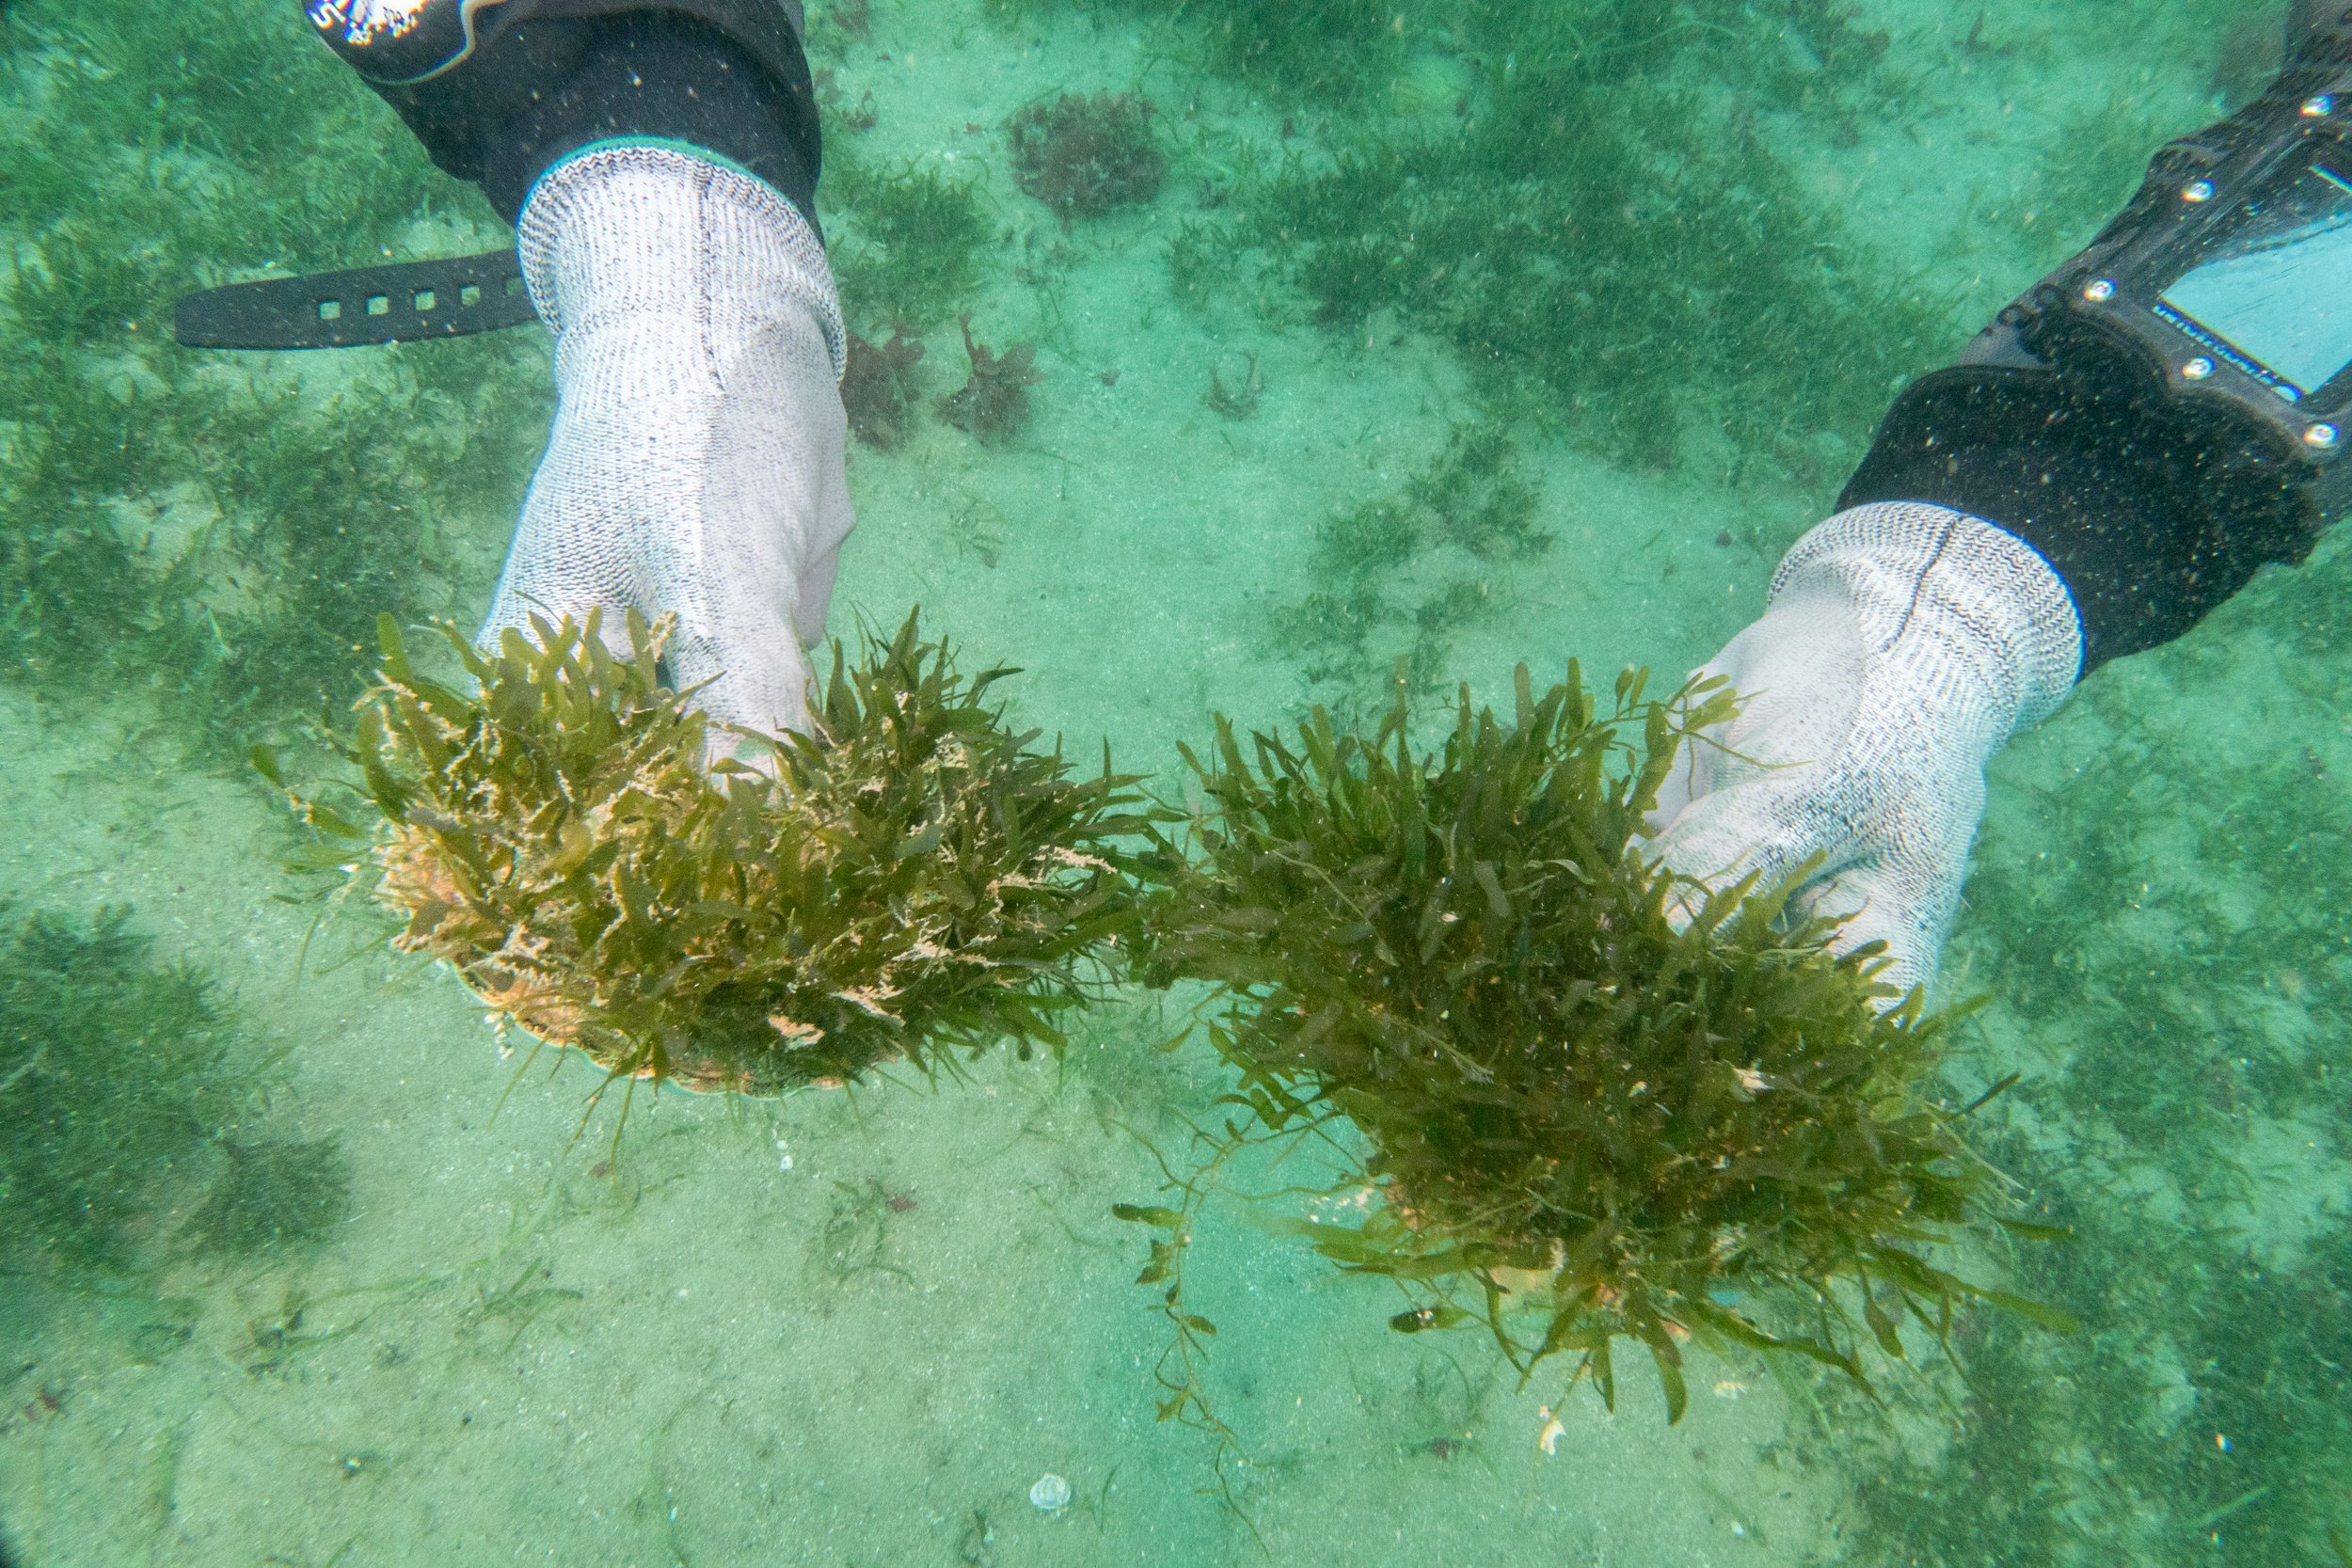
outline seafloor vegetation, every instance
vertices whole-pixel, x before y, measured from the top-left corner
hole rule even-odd
[[[295,1140],[266,1127],[266,1096],[283,1073],[278,1057],[248,1037],[209,977],[196,966],[158,962],[127,909],[103,911],[86,925],[46,912],[23,913],[0,904],[0,1277],[25,1275],[72,1287],[94,1272],[116,1276],[150,1275],[176,1255],[243,1255],[323,1240],[349,1201],[346,1171],[335,1139]]]
[[[1491,424],[1458,426],[1428,466],[1389,493],[1334,512],[1315,521],[1311,591],[1301,599],[1273,606],[1265,634],[1297,664],[1309,691],[1351,720],[1385,708],[1389,670],[1401,645],[1409,687],[1418,695],[1443,689],[1453,676],[1449,662],[1455,635],[1506,590],[1513,570],[1544,556],[1555,539],[1537,518],[1542,491],[1524,472],[1515,443],[1502,427]]]
[[[881,331],[922,328],[953,317],[976,294],[981,279],[988,225],[975,178],[951,176],[931,166],[880,166],[861,153],[852,130],[829,116],[829,150],[824,193],[833,259],[846,309],[856,325]]]
[[[1994,1319],[1970,1323],[1958,1341],[1957,1372],[1868,1438],[1856,1560],[1959,1568],[1990,1563],[2332,1562],[2352,1555],[2352,1200],[2342,1176],[2352,1144],[2352,923],[2341,894],[2352,881],[2352,755],[2342,696],[2352,677],[2352,566],[2340,544],[2307,567],[2259,581],[2199,634],[2091,683],[2070,710],[1997,768],[1994,802],[1953,958],[1963,984],[1992,992],[1971,1068],[2027,1076],[1985,1115],[2002,1132],[1986,1151],[2077,1234],[2074,1243],[2021,1253],[2017,1278],[2087,1324],[2072,1339],[2033,1338]],[[1836,1413],[1851,1433],[1875,1425],[1851,1404]]]
[[[1165,17],[1166,45],[1248,86],[1286,118],[1279,148],[1204,133],[1200,150],[1228,211],[1191,221],[1169,250],[1176,293],[1192,300],[1242,292],[1271,319],[1356,333],[1379,311],[1448,341],[1499,405],[1531,414],[1620,461],[1662,466],[1714,439],[1820,481],[1823,434],[1861,435],[1883,410],[1887,389],[1941,347],[1947,307],[1893,273],[1835,210],[1810,198],[1759,118],[1782,112],[1833,117],[1903,94],[1906,86],[1882,64],[1890,37],[1841,5],[1472,4],[1413,22],[1344,6],[1133,4],[1133,10]]]
[[[270,268],[303,270],[493,245],[500,230],[481,200],[439,179],[389,115],[306,40],[293,8],[242,4],[201,12],[103,0],[93,6],[17,5],[0,22],[0,118],[11,153],[0,167],[0,227],[10,250],[0,387],[8,430],[0,495],[9,524],[0,543],[0,676],[56,698],[98,689],[144,693],[157,717],[207,751],[271,731],[358,690],[357,654],[382,609],[421,615],[476,589],[486,563],[453,555],[462,518],[516,506],[548,401],[542,351],[516,333],[371,356],[365,365],[291,367],[282,356],[193,355],[170,343],[171,306],[181,293]]]
[[[1475,394],[1417,427],[1397,483],[1301,509],[1304,572],[1250,612],[1313,695],[1364,711],[1397,653],[1438,685],[1504,572],[1544,572],[1566,554],[1536,479],[1555,439],[1623,467],[1709,486],[1733,531],[1753,498],[1826,499],[1898,376],[1947,349],[2035,265],[2064,254],[2132,183],[2152,143],[2242,100],[2262,78],[2278,7],[2173,0],[2116,29],[2111,6],[1894,7],[1816,0],[1474,0],[1438,12],[1322,0],[987,0],[957,40],[1007,68],[1028,47],[1089,62],[930,140],[898,134],[929,106],[878,57],[943,41],[932,0],[848,0],[812,7],[828,93],[827,221],[851,321],[880,359],[860,463],[919,463],[930,439],[1010,468],[1061,434],[1057,323],[1075,276],[1111,266],[1214,342],[1223,401],[1201,416],[1254,436],[1255,354],[1303,341],[1342,361],[1370,339],[1433,338]],[[1950,983],[1994,1001],[1947,1037],[1957,1096],[2025,1075],[1975,1117],[1971,1142],[2073,1237],[1985,1259],[2085,1326],[2072,1337],[1963,1307],[1946,1361],[1903,1323],[1920,1371],[1877,1377],[1878,1404],[1820,1381],[1779,1452],[1845,1490],[1844,1560],[1872,1568],[2352,1561],[2352,1283],[2343,1170],[2352,1155],[2352,962],[2346,556],[2265,579],[2183,644],[2097,675],[2072,709],[2001,761]],[[548,408],[543,338],[530,331],[318,360],[183,354],[166,341],[174,296],[230,277],[493,246],[503,231],[267,0],[193,9],[124,0],[18,0],[0,8],[0,678],[70,721],[102,710],[156,726],[211,760],[290,736],[362,690],[376,618],[477,614]],[[7,1201],[10,1279],[143,1275],[156,1260],[298,1254],[345,1201],[342,1151],[255,1119],[273,1070],[219,992],[143,945],[139,926],[18,909],[0,954]],[[1072,220],[1019,189],[1004,121],[1024,102],[1149,91],[1164,177],[1149,198]],[[1923,273],[1821,173],[1879,153],[1967,190],[1953,236],[2009,259],[1979,280]],[[985,446],[943,423],[970,360],[952,328],[966,310],[994,364],[1034,340],[1035,419]],[[1152,1121],[1182,1063],[1110,1053],[1089,1036],[1082,1070],[1104,1125]],[[900,1191],[850,1178],[820,1240],[836,1273],[882,1269]],[[533,1256],[483,1285],[460,1321],[495,1342],[575,1298]],[[311,1335],[295,1288],[219,1351],[254,1376],[291,1363]],[[145,1357],[199,1332],[161,1308],[122,1331]],[[71,1059],[78,1070],[40,1116],[20,1091]],[[52,1411],[46,1365],[9,1398]]]

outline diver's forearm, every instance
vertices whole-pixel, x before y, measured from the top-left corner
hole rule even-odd
[[[641,136],[685,143],[731,162],[776,188],[813,224],[820,156],[813,85],[803,49],[800,0],[306,0],[305,12],[325,40],[396,110],[444,172],[480,184],[501,215],[513,222],[540,173],[578,149],[604,140]]]

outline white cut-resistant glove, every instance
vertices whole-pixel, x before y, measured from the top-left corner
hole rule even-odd
[[[1775,574],[1766,612],[1705,666],[1747,700],[1740,715],[1691,746],[1661,797],[1655,849],[1673,869],[1720,885],[1759,869],[1759,886],[1773,886],[1816,851],[1826,857],[1804,895],[1820,913],[1851,917],[1840,945],[1885,939],[1892,961],[1884,978],[1904,990],[1930,982],[1960,897],[1969,847],[1984,807],[1983,765],[2011,734],[2054,711],[2075,683],[2083,647],[2078,617],[2066,588],[2039,554],[2002,529],[1942,506],[1880,502],[1849,510],[1814,528],[1789,552]]]
[[[777,191],[747,173],[676,147],[617,143],[596,146],[553,166],[536,184],[518,220],[519,259],[534,307],[555,335],[558,406],[481,640],[493,644],[502,630],[603,606],[606,641],[627,650],[626,609],[678,618],[665,656],[677,687],[702,686],[698,703],[714,721],[769,732],[806,728],[808,667],[803,646],[821,638],[841,544],[854,524],[844,475],[845,416],[837,387],[846,340],[831,272],[813,229]]]

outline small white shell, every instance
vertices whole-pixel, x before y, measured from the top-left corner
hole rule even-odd
[[[1049,1472],[1041,1476],[1029,1489],[1028,1497],[1034,1507],[1048,1513],[1057,1513],[1069,1506],[1073,1496],[1070,1481],[1057,1474]]]

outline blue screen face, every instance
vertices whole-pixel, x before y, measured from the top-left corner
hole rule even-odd
[[[2296,400],[2328,383],[2352,361],[2352,179],[2313,162],[2283,190],[2267,193],[2248,207],[2208,255],[2163,292],[2162,302],[2255,363],[2284,397]]]

